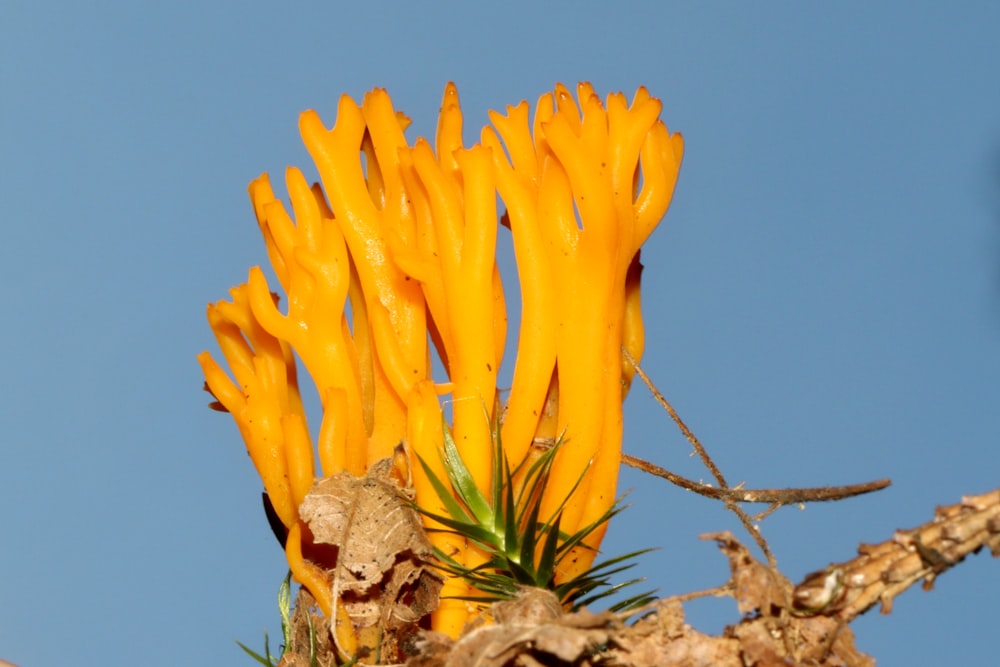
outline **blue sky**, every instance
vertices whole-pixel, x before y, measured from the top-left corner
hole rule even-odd
[[[274,594],[286,568],[259,506],[259,484],[230,418],[208,411],[194,354],[213,345],[203,310],[265,258],[246,193],[247,182],[265,170],[279,177],[286,164],[312,169],[297,133],[298,112],[313,107],[332,124],[338,97],[382,85],[414,120],[408,137],[431,134],[445,81],[459,84],[469,141],[491,108],[537,98],[557,81],[631,93],[641,84],[664,101],[664,122],[686,136],[686,155],[672,208],[643,251],[648,370],[731,479],[756,487],[837,484],[892,477],[891,490],[842,503],[783,510],[763,524],[783,570],[793,579],[931,517],[934,506],[997,487],[1000,476],[1000,170],[999,5],[987,2],[698,3],[435,3],[430,8],[400,3],[102,3],[101,8],[5,0],[0,5],[0,166],[3,373],[0,413],[0,657],[30,667],[65,665],[249,665],[233,640],[260,647],[263,630],[278,635]],[[995,602],[1000,596],[1000,566],[982,553],[940,579],[933,593],[907,592],[887,618],[873,612],[854,624],[859,646],[885,666],[982,661],[995,654]],[[739,527],[719,505],[626,469],[621,482],[634,504],[612,527],[604,546],[612,553],[660,545],[638,568],[665,595],[722,584],[728,565],[701,533]],[[625,450],[695,478],[707,477],[647,392],[637,387],[627,402]],[[738,617],[731,599],[690,604],[689,621],[712,632]]]

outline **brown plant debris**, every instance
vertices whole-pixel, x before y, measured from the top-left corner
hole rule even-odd
[[[467,627],[462,635],[454,641],[438,633],[427,633],[420,645],[421,655],[406,664],[411,667],[535,667],[543,665],[591,665],[590,658],[608,641],[612,631],[622,625],[613,613],[595,614],[586,611],[565,615],[554,592],[526,587],[515,600],[494,603],[490,609],[494,623],[480,622]]]
[[[793,588],[784,577],[757,561],[729,532],[703,536],[716,541],[731,563],[730,584],[715,591],[726,591],[734,597],[744,618],[718,636],[704,635],[686,624],[680,598],[667,598],[647,607],[645,614],[634,623],[627,624],[628,615],[584,612],[562,614],[556,599],[550,592],[526,588],[516,600],[494,604],[491,611],[494,623],[478,623],[454,641],[435,633],[427,633],[419,646],[420,655],[407,662],[408,667],[535,667],[554,665],[562,667],[771,667],[806,664],[818,667],[873,667],[874,662],[855,648],[851,631],[842,622],[828,617],[794,617],[785,610]]]
[[[440,580],[426,564],[432,553],[419,519],[407,500],[406,486],[393,479],[391,461],[378,463],[365,478],[337,475],[317,484],[300,509],[317,543],[336,546],[336,566],[332,571],[335,604],[346,610],[362,646],[377,646],[378,653],[358,656],[388,662],[405,660],[409,667],[651,667],[663,665],[686,667],[783,667],[796,664],[814,667],[874,667],[874,660],[856,649],[849,622],[879,601],[887,614],[894,597],[920,579],[928,589],[936,576],[987,545],[995,557],[1000,555],[1000,490],[964,498],[956,505],[937,508],[933,521],[911,530],[901,530],[882,544],[860,546],[858,558],[815,572],[795,588],[775,567],[761,563],[727,531],[702,536],[715,541],[730,563],[730,580],[715,589],[671,597],[626,614],[563,611],[552,592],[526,587],[515,600],[494,603],[485,618],[469,625],[458,639],[419,629],[419,620],[436,606]],[[336,628],[330,628],[313,610],[308,593],[301,592],[292,621],[291,649],[282,657],[281,667],[336,665]],[[708,595],[733,596],[741,619],[717,636],[702,634],[685,623],[682,601]]]
[[[285,649],[277,667],[333,667],[338,664],[331,635],[327,629],[327,622],[316,608],[316,601],[305,587],[300,587],[297,595],[293,612],[289,620],[289,644]]]
[[[756,560],[745,547],[727,532],[703,535],[703,539],[714,539],[730,562],[731,575],[730,582],[738,609],[745,616],[741,622],[726,629],[723,635],[738,640],[741,665],[759,667],[795,664],[819,665],[833,667],[870,667],[875,661],[855,649],[852,631],[840,620],[826,617],[795,617],[787,613],[788,603],[792,595],[792,586],[784,576]]]
[[[343,472],[317,482],[300,507],[300,514],[312,533],[314,543],[337,546],[336,566],[332,568],[334,619],[338,618],[337,607],[345,609],[361,647],[375,650],[375,655],[358,657],[377,658],[382,662],[394,662],[403,658],[422,617],[436,608],[442,579],[427,563],[433,554],[418,515],[409,502],[413,494],[398,481],[391,458],[374,464],[362,479]],[[337,628],[332,628],[334,638],[338,637]]]
[[[844,563],[832,564],[823,570],[808,575],[793,591],[794,606],[803,614],[836,616],[847,622],[879,603],[883,614],[890,614],[894,597],[922,579],[924,590],[930,590],[937,576],[962,561],[968,555],[988,546],[994,557],[1000,556],[1000,489],[976,496],[964,496],[959,504],[937,507],[933,520],[910,530],[897,530],[893,537],[879,544],[858,546],[858,557]]]

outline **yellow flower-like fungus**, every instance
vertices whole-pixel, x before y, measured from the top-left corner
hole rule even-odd
[[[669,206],[683,151],[682,139],[658,120],[662,104],[640,87],[630,106],[622,94],[611,94],[604,105],[588,83],[577,86],[578,105],[564,85],[540,98],[532,125],[526,101],[491,116],[478,145],[464,147],[458,93],[451,83],[445,89],[434,146],[420,138],[411,147],[403,134],[409,120],[395,111],[385,90],[370,91],[360,105],[343,95],[334,128],[327,129],[313,110],[301,114],[300,130],[323,184],[310,187],[298,169],[287,170],[286,185],[293,215],[276,199],[266,174],[250,183],[250,196],[283,298],[284,314],[262,270],[251,268],[247,283],[231,290],[232,300],[209,305],[208,318],[233,379],[206,353],[198,356],[211,391],[235,419],[276,512],[288,530],[286,549],[293,575],[313,593],[326,615],[332,614],[328,564],[310,562],[309,534],[297,510],[316,477],[346,471],[359,476],[403,440],[409,456],[419,454],[443,480],[442,395],[449,394],[454,441],[478,485],[487,492],[491,473],[491,424],[500,420],[504,453],[514,466],[560,435],[566,442],[557,455],[541,510],[547,517],[571,494],[562,517],[562,528],[571,533],[600,517],[614,502],[621,451],[623,400],[632,377],[621,347],[639,359],[644,343],[639,294],[639,249]],[[495,253],[498,226],[497,193],[505,204],[521,289],[521,319],[512,385],[501,407],[497,379],[506,340],[506,304]],[[449,580],[432,625],[455,636],[475,609],[452,597],[469,593],[462,580]],[[318,389],[323,412],[316,444],[311,441],[296,378],[294,355],[298,356]],[[558,577],[570,578],[590,566],[604,530],[595,531]],[[469,565],[482,556],[454,535],[432,533],[434,544]],[[420,465],[411,465],[417,504],[441,513],[440,502]],[[432,378],[431,346],[447,371],[446,383]],[[354,644],[337,629],[343,647]]]

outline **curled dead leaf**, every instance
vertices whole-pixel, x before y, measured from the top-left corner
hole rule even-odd
[[[427,564],[433,552],[418,515],[409,502],[413,492],[402,487],[393,472],[392,459],[386,459],[373,465],[365,477],[357,478],[345,472],[317,482],[298,510],[312,533],[314,543],[337,546],[336,566],[332,571],[334,607],[346,609],[363,657],[377,655],[384,661],[396,661],[403,658],[422,617],[437,607],[442,578]],[[334,639],[338,636],[337,629],[332,627]]]

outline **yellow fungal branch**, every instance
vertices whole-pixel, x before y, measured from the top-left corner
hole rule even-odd
[[[558,430],[570,440],[558,456],[542,512],[552,512],[584,476],[563,517],[570,532],[598,518],[614,501],[621,446],[621,402],[632,374],[622,372],[621,347],[625,343],[633,355],[642,353],[643,335],[639,301],[639,248],[669,205],[683,150],[681,135],[670,135],[657,117],[662,106],[641,87],[630,107],[622,94],[610,95],[606,109],[587,83],[578,87],[579,108],[563,85],[538,102],[533,134],[529,131],[527,105],[509,108],[506,116],[490,114],[495,128],[484,130],[483,144],[493,147],[498,174],[498,188],[507,208],[522,285],[522,325],[513,384],[503,429],[504,445],[516,461],[525,451],[538,424],[554,368],[558,379]],[[571,576],[585,570],[593,560],[594,551],[578,553]],[[596,549],[604,531],[597,531],[589,546]],[[500,139],[506,144],[509,160],[500,149]],[[636,192],[641,173],[642,189]]]
[[[615,500],[622,434],[622,402],[632,378],[621,347],[638,359],[645,345],[640,303],[639,249],[669,206],[683,153],[683,141],[658,119],[662,104],[640,87],[630,104],[621,93],[599,98],[588,83],[578,85],[575,98],[562,84],[539,99],[532,122],[526,102],[491,115],[477,145],[463,146],[463,118],[455,85],[445,87],[435,142],[406,140],[407,118],[395,110],[385,90],[372,90],[359,103],[343,95],[331,130],[314,111],[303,112],[298,126],[323,184],[310,186],[300,171],[289,168],[284,179],[291,210],[277,199],[265,174],[248,188],[276,282],[255,266],[227,300],[208,306],[208,317],[231,376],[207,353],[198,356],[209,388],[235,420],[277,514],[288,529],[287,553],[292,572],[330,614],[329,568],[334,564],[312,561],[311,536],[297,509],[316,478],[346,471],[359,476],[403,441],[410,457],[418,453],[442,479],[442,405],[449,406],[452,436],[477,485],[489,492],[492,423],[500,422],[505,454],[513,466],[559,435],[567,441],[557,456],[541,510],[551,513],[568,497],[561,525],[570,534],[598,518]],[[496,260],[500,195],[515,251],[521,311],[512,385],[497,387],[507,331],[506,298]],[[296,379],[296,355],[316,385],[322,407],[316,443],[311,438]],[[435,629],[457,635],[473,610],[464,602],[445,598],[432,620]],[[454,535],[432,533],[434,544],[468,565],[481,562],[482,555]],[[434,513],[443,511],[423,468],[410,462],[417,503]],[[569,578],[590,566],[604,532],[596,531],[559,576]],[[357,646],[348,618],[335,623],[341,646]],[[461,580],[445,582],[445,597],[469,592]],[[448,377],[433,378],[435,351]]]

